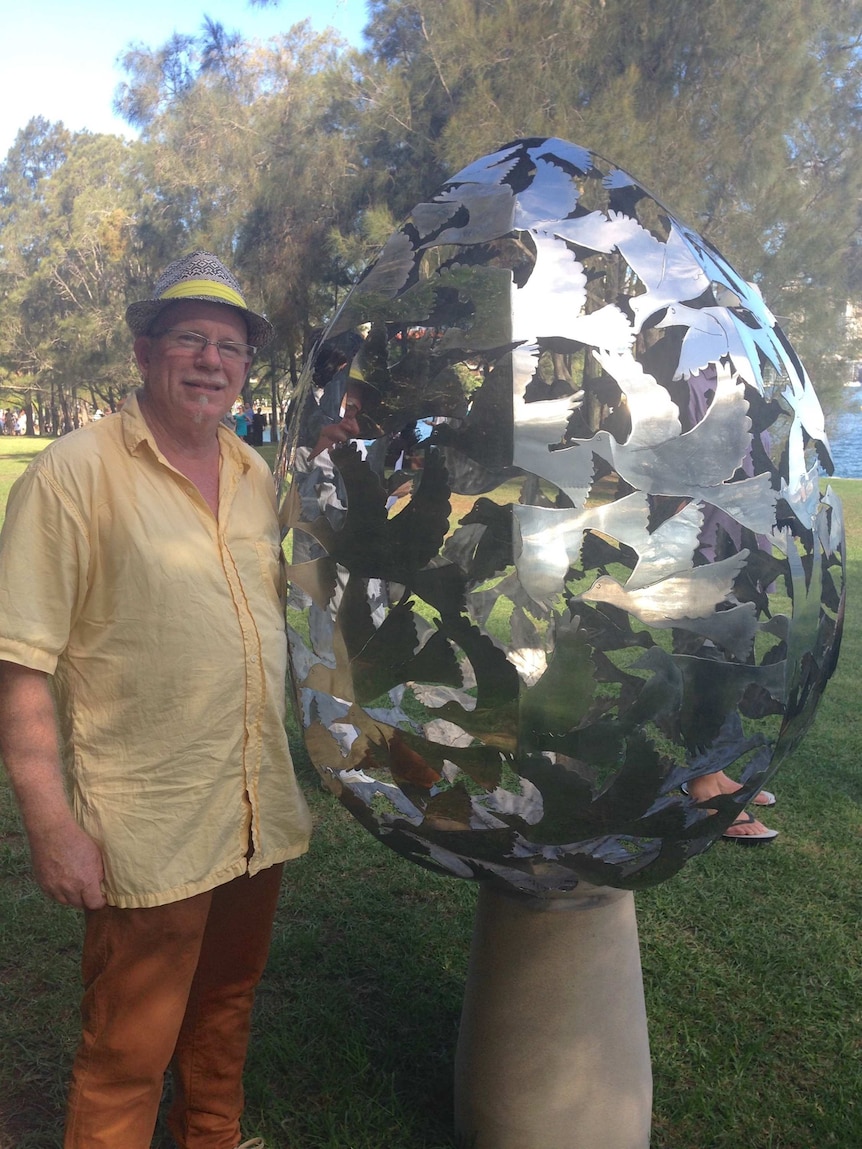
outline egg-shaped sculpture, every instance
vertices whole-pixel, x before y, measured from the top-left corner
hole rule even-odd
[[[308,751],[325,783],[372,833],[402,854],[441,873],[498,880],[531,894],[560,894],[580,882],[636,889],[665,879],[714,842],[741,813],[806,731],[838,653],[844,588],[841,503],[818,479],[831,466],[823,416],[808,376],[757,290],[628,174],[582,147],[559,139],[523,139],[467,166],[412,212],[348,296],[310,355],[295,399],[281,463],[290,593],[288,611],[292,679]],[[704,804],[685,796],[687,781],[726,770],[741,786]]]

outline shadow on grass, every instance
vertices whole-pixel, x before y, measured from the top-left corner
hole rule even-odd
[[[303,769],[318,825],[312,850],[300,863],[288,866],[269,966],[259,996],[255,1022],[256,1034],[247,1069],[248,1128],[261,1134],[274,1149],[333,1147],[348,1149],[445,1149],[455,1144],[452,1132],[453,1063],[476,891],[473,885],[435,876],[387,850],[358,825]]]
[[[27,452],[5,452],[0,455],[0,468],[5,464],[15,464],[22,470],[32,462],[35,456],[33,451]]]

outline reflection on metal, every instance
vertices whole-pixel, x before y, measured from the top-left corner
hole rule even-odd
[[[558,139],[518,141],[467,167],[413,213],[348,297],[308,361],[281,466],[289,559],[292,676],[309,751],[326,784],[371,832],[404,855],[439,872],[493,878],[535,895],[571,890],[578,881],[633,889],[665,879],[719,837],[803,736],[837,657],[844,597],[844,547],[840,503],[831,491],[819,493],[820,466],[832,470],[821,410],[804,369],[755,288],[624,172],[584,149]],[[700,808],[680,792],[682,782],[722,769],[733,770],[743,787]]]

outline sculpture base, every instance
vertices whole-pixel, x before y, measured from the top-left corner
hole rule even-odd
[[[652,1080],[634,899],[630,892],[581,884],[572,895],[541,900],[481,883],[455,1065],[455,1121],[460,1145],[474,1149],[647,1149],[650,1136]]]

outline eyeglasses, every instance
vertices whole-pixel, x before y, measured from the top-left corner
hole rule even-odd
[[[166,338],[167,344],[170,348],[197,355],[203,353],[209,345],[217,347],[222,362],[235,363],[252,360],[257,350],[256,346],[228,340],[213,341],[198,333],[179,329],[167,329],[153,335],[157,338]]]

